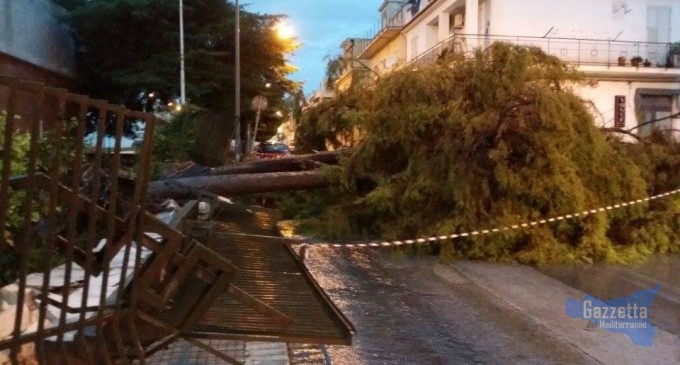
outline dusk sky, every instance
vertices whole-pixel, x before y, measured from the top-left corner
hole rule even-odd
[[[296,31],[297,39],[303,44],[291,58],[290,62],[299,68],[299,72],[293,74],[291,78],[297,81],[304,81],[304,90],[307,97],[313,91],[319,88],[325,73],[325,63],[324,58],[328,55],[337,55],[340,51],[339,44],[347,37],[366,37],[372,29],[376,28],[380,20],[378,9],[383,0],[247,0],[242,2],[246,10],[252,12],[272,14],[285,14],[289,16],[289,21]]]

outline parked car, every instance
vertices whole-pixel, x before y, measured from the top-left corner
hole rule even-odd
[[[290,149],[285,144],[281,143],[270,143],[262,143],[257,147],[256,151],[256,155],[261,158],[279,158],[285,156],[290,155]]]

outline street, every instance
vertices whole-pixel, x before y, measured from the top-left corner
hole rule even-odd
[[[649,349],[636,347],[622,334],[613,335],[601,330],[587,330],[585,321],[564,318],[564,303],[550,304],[548,310],[536,308],[549,301],[541,297],[547,293],[554,298],[559,297],[550,291],[560,290],[578,299],[579,291],[566,285],[555,285],[555,280],[535,270],[526,267],[464,262],[442,266],[433,258],[390,258],[388,253],[369,251],[353,251],[314,250],[307,263],[317,280],[358,329],[352,347],[329,346],[329,354],[334,364],[576,364],[678,364],[680,353],[673,346],[680,343],[676,334],[663,333],[663,341],[671,341]],[[498,283],[486,274],[511,281],[502,285],[526,292],[516,297],[492,286]],[[531,300],[535,292],[535,307],[521,303],[523,299]],[[532,280],[530,276],[536,276],[545,282],[522,282],[515,279]],[[550,323],[548,318],[554,318],[557,323]]]

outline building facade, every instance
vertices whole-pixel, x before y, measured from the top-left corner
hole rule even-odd
[[[17,78],[26,81],[37,82],[54,87],[68,87],[75,72],[75,47],[70,27],[63,21],[68,14],[66,10],[56,5],[50,0],[0,0],[0,76]],[[39,112],[22,90],[20,91],[15,106],[17,115],[32,115]],[[42,120],[52,121],[57,108],[53,100],[48,100],[41,110],[46,115]],[[0,100],[8,101],[8,89],[0,86]],[[20,128],[28,128],[25,121],[30,118],[24,118],[17,121]],[[8,106],[0,104],[0,112],[5,111]],[[52,126],[47,122],[42,128],[48,129]]]
[[[380,8],[381,29],[375,36],[354,52],[364,65],[352,65],[346,70],[356,73],[357,68],[370,68],[372,74],[379,75],[409,64],[434,63],[442,53],[469,53],[498,41],[537,47],[577,67],[589,81],[586,86],[576,86],[575,91],[592,104],[597,122],[600,126],[630,129],[644,122],[669,117],[680,112],[680,7],[680,0],[572,0],[568,1],[534,0],[530,2],[522,0],[386,0]],[[680,129],[680,118],[675,117],[659,123],[665,129]],[[639,128],[642,134],[649,132],[649,127]]]
[[[64,9],[56,5],[50,0],[23,0],[19,1],[0,1],[0,75],[11,76],[43,82],[50,84],[64,82],[73,76],[75,64],[75,50],[70,28],[63,22],[68,14]]]

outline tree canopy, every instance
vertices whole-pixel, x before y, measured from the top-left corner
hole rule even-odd
[[[367,235],[388,239],[402,239],[500,227],[597,208],[674,189],[680,185],[678,145],[660,136],[636,145],[627,144],[609,137],[595,127],[592,117],[583,101],[571,91],[571,86],[580,82],[580,75],[558,59],[534,48],[497,44],[468,58],[447,58],[434,65],[401,70],[381,79],[369,90],[350,90],[352,94],[309,110],[299,136],[308,139],[297,144],[316,143],[339,131],[357,130],[361,138],[335,174],[342,187],[334,198],[323,198],[325,206],[312,222],[316,231],[346,238]],[[518,230],[458,240],[426,247],[444,256],[496,260],[514,260],[530,263],[586,261],[633,262],[653,252],[680,251],[680,201],[675,197],[610,212]]]
[[[164,106],[179,96],[179,5],[177,0],[57,0],[71,12],[71,20],[78,46],[79,77],[80,91],[92,96],[118,102],[135,109],[150,109],[153,104]],[[235,12],[234,4],[223,0],[184,0],[186,78],[187,98],[192,105],[222,114],[226,118],[233,115],[234,106]],[[256,14],[241,10],[241,65],[243,122],[252,119],[250,103],[254,95],[263,94],[268,97],[270,107],[263,115],[263,124],[270,128],[260,136],[267,139],[275,129],[275,110],[284,107],[283,95],[299,88],[298,84],[288,79],[287,75],[296,70],[286,62],[286,56],[298,46],[294,40],[283,40],[278,37],[272,26],[284,16]]]

